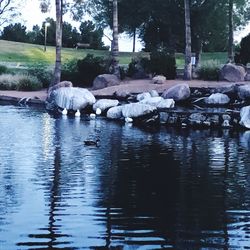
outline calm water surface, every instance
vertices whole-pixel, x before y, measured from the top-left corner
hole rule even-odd
[[[153,133],[101,119],[89,121],[85,119],[54,118],[41,110],[9,106],[0,106],[0,250],[33,249],[250,249],[250,132],[229,133],[228,131],[162,129]],[[101,137],[100,147],[85,146],[83,140]]]

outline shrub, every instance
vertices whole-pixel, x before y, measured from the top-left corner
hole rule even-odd
[[[92,83],[96,76],[101,75],[99,74],[109,73],[110,59],[106,59],[102,57],[95,57],[91,54],[88,54],[84,59],[76,61],[77,60],[70,61],[63,65],[62,72],[62,80],[67,80],[72,81],[75,86],[90,86]]]
[[[150,57],[150,71],[151,71],[153,75],[163,75],[168,79],[175,79],[176,77],[176,62],[175,57],[168,52],[164,50],[162,51],[155,51],[151,52]]]
[[[5,74],[8,72],[8,68],[6,66],[2,65],[0,65],[0,75]]]
[[[131,62],[129,63],[127,72],[127,76],[137,78],[143,78],[147,77],[147,73],[149,73],[149,59],[145,57],[135,57],[137,58],[132,58]]]
[[[49,70],[47,66],[43,64],[35,64],[35,65],[31,67],[27,70],[28,74],[37,78],[42,84],[43,88],[48,88],[52,80],[53,76],[52,70]]]
[[[203,64],[202,64],[200,68],[197,71],[199,78],[203,80],[214,81],[218,81],[219,79],[220,66],[218,62],[219,61],[214,60],[210,60]]]
[[[29,91],[33,91],[38,90],[42,88],[42,85],[36,77],[28,75],[22,74],[13,75],[9,74],[4,74],[0,76],[0,89],[3,90],[10,90]]]
[[[239,64],[247,65],[247,63],[250,63],[250,35],[249,33],[246,37],[242,38],[241,43],[240,41],[240,46],[239,53],[236,53],[235,58],[235,62]]]

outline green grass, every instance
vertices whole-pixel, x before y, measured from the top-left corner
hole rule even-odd
[[[51,46],[47,46],[47,51],[45,52],[42,50],[44,49],[43,45],[38,45],[23,43],[0,40],[0,64],[6,65],[15,68],[31,66],[34,64],[41,63],[49,65],[53,65],[55,58],[55,48]],[[62,48],[62,63],[72,59],[83,59],[88,53],[93,54],[96,56],[109,56],[110,52],[108,51],[85,49],[78,50],[69,48]],[[215,60],[222,64],[226,62],[227,57],[227,53],[221,52],[216,53],[203,53],[201,61],[204,62],[211,60]],[[141,53],[119,52],[119,60],[120,64],[129,64],[132,57],[140,55],[143,56],[148,56],[148,53],[139,52]],[[177,68],[184,68],[184,57],[182,53],[177,53],[176,56]]]

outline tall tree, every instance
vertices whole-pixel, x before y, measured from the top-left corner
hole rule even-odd
[[[233,62],[234,60],[234,50],[233,52],[234,41],[233,24],[233,0],[229,0],[228,5],[228,15],[229,27],[228,44],[228,62]]]
[[[55,0],[56,8],[56,56],[54,74],[54,78],[52,84],[51,82],[51,86],[56,84],[60,82],[61,78],[61,57],[62,39],[62,19],[63,9],[62,11],[63,4],[63,0]]]
[[[191,80],[192,76],[192,72],[191,57],[191,34],[190,15],[190,1],[188,0],[184,0],[185,18],[185,36],[186,40],[185,49],[185,62],[184,75],[184,79],[187,80]]]
[[[119,66],[119,62],[118,57],[119,53],[118,36],[118,2],[117,0],[113,0],[113,38],[111,51],[112,61],[112,73],[120,77]]]
[[[19,15],[20,13],[18,12],[19,2],[20,1],[14,0],[0,0],[0,26],[1,26],[5,23],[11,21],[13,21],[15,17]]]

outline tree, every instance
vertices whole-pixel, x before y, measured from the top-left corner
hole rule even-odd
[[[19,23],[15,23],[17,24],[11,24],[5,27],[4,28],[1,37],[1,39],[6,40],[20,42],[26,42],[28,39],[28,37],[26,33],[26,27],[23,25]]]
[[[185,57],[185,62],[184,75],[184,79],[187,80],[191,80],[192,76],[192,72],[191,57],[191,35],[190,16],[190,1],[188,0],[184,0],[185,18],[185,36],[186,40]]]
[[[0,26],[1,26],[5,23],[11,21],[17,16],[19,15],[18,9],[19,5],[19,2],[15,0],[0,0]]]
[[[119,66],[119,62],[118,57],[119,53],[118,38],[118,4],[117,0],[113,0],[113,38],[111,51],[112,61],[112,73],[120,77]]]
[[[233,45],[234,40],[233,27],[233,0],[229,0],[228,5],[228,18],[229,23],[228,21],[229,27],[228,42],[228,62],[233,62],[234,58]]]

